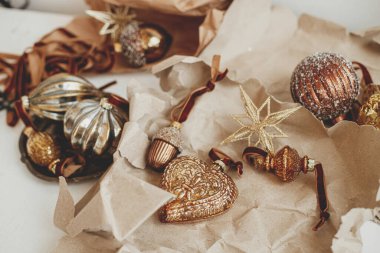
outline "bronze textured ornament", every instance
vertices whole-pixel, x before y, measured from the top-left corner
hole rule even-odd
[[[319,120],[333,120],[341,116],[350,110],[352,105],[359,93],[359,83],[358,78],[351,63],[338,54],[322,52],[324,53],[317,53],[302,60],[296,67],[291,78],[291,91],[294,101],[300,103],[315,115]]]
[[[64,132],[65,136],[69,141],[74,149],[78,149],[85,153],[92,153],[99,155],[106,153],[112,154],[116,149],[124,124],[128,120],[127,113],[119,107],[110,103],[109,98],[103,98],[99,101],[93,100],[84,100],[76,104],[67,110],[64,119]]]
[[[157,170],[161,170],[173,159],[182,151],[182,141],[180,132],[181,124],[178,122],[173,122],[170,126],[162,128],[153,136],[152,142],[149,148],[148,158],[148,166]]]
[[[134,14],[130,14],[130,8],[128,7],[108,5],[108,9],[106,12],[90,10],[86,11],[87,14],[104,23],[104,25],[99,33],[102,35],[110,35],[114,43],[115,51],[124,55],[127,62],[131,67],[141,67],[147,63],[151,63],[160,59],[165,55],[169,48],[171,43],[171,36],[167,33],[165,29],[155,24],[143,23],[134,20],[135,16]]]
[[[148,150],[147,161],[147,166],[157,171],[163,171],[168,163],[180,153],[182,149],[182,143],[180,131],[181,125],[184,121],[186,121],[196,101],[196,98],[208,92],[212,91],[215,87],[215,82],[221,81],[226,75],[228,71],[227,70],[223,73],[219,73],[220,56],[217,55],[213,57],[211,69],[211,79],[203,86],[193,91],[185,100],[172,110],[171,116],[172,122],[170,126],[160,129],[153,137],[152,142]]]
[[[89,98],[96,98],[101,96],[102,92],[94,87],[90,82],[83,78],[65,73],[57,74],[46,79],[42,82],[27,96],[23,96],[21,99],[21,104],[24,109],[31,112],[40,117],[59,121],[63,120],[65,112],[74,104],[81,100]]]
[[[243,165],[239,162],[235,163],[230,159],[226,157],[216,161],[210,165],[194,157],[188,156],[182,156],[171,161],[166,168],[161,181],[162,188],[176,195],[176,198],[162,207],[159,211],[159,218],[162,223],[175,223],[194,222],[210,218],[223,213],[230,209],[238,196],[238,190],[233,180],[225,173],[227,166],[241,171]]]
[[[296,150],[286,145],[275,154],[268,152],[256,147],[248,147],[243,151],[243,156],[248,163],[252,164],[255,169],[267,171],[272,173],[285,182],[292,182],[301,172],[305,174],[310,172],[314,172],[316,177],[316,188],[319,208],[320,210],[320,221],[314,226],[313,230],[318,230],[328,219],[330,215],[328,212],[328,203],[323,169],[321,164],[305,156],[301,158]]]

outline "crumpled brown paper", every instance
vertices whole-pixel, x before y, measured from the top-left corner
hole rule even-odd
[[[134,248],[135,252],[277,252],[330,252],[333,238],[339,226],[341,217],[354,207],[364,207],[373,208],[380,175],[378,153],[380,146],[380,132],[371,126],[359,126],[353,122],[343,121],[328,129],[303,107],[279,126],[290,137],[274,140],[277,150],[286,144],[297,149],[300,155],[306,155],[321,162],[325,171],[327,192],[330,202],[331,219],[317,233],[310,230],[318,218],[314,175],[301,175],[292,183],[283,183],[271,174],[254,170],[246,164],[244,175],[240,178],[231,173],[241,193],[234,205],[227,213],[209,220],[192,224],[161,224],[154,214],[128,237],[123,247]],[[272,102],[272,112],[296,106],[291,100],[289,82],[293,68],[304,57],[317,51],[333,51],[345,54],[366,64],[376,80],[380,73],[379,50],[358,37],[347,34],[345,29],[332,23],[304,15],[298,20],[288,9],[270,6],[270,2],[265,0],[242,0],[233,2],[227,13],[223,24],[216,38],[200,57],[208,63],[214,53],[222,53],[222,65],[230,69],[229,77],[216,85],[215,90],[200,97],[181,131],[185,145],[185,154],[192,154],[208,161],[207,152],[212,147],[216,147],[224,138],[238,127],[229,115],[243,113],[238,86],[241,83],[256,105],[260,105],[268,96],[267,92],[284,102]],[[170,109],[196,87],[203,85],[210,75],[210,68],[199,59],[176,56],[156,65],[154,70],[161,80],[161,89],[146,88],[136,82],[128,83],[128,96],[130,103],[130,121],[116,156],[135,167],[144,168],[146,151],[149,144],[147,140],[161,127],[169,124]],[[159,185],[160,175],[148,169],[130,169],[130,174],[154,185]],[[239,159],[246,143],[240,142],[218,147],[235,159]],[[138,144],[135,149],[127,145],[129,141]],[[143,141],[139,143],[136,136],[141,136]]]
[[[307,109],[302,108],[280,126],[290,137],[275,140],[277,149],[285,145],[296,148],[300,154],[309,156],[319,161],[324,165],[330,204],[331,220],[318,232],[311,232],[311,226],[318,220],[318,215],[313,175],[301,175],[293,183],[283,183],[271,174],[255,171],[245,163],[245,173],[241,179],[234,177],[240,191],[240,195],[232,210],[223,215],[202,223],[179,225],[157,224],[157,217],[152,217],[132,234],[129,241],[143,252],[157,251],[163,247],[182,252],[249,252],[253,250],[260,252],[328,252],[334,235],[340,223],[340,217],[353,207],[364,206],[370,207],[375,204],[374,199],[380,176],[380,161],[375,160],[380,143],[375,140],[380,137],[380,132],[369,126],[359,126],[355,123],[344,121],[327,130]],[[168,113],[171,107],[192,88],[203,84],[205,80],[198,80],[202,77],[207,80],[210,70],[204,63],[193,58],[168,59],[168,63],[179,62],[171,67],[164,62],[155,68],[163,70],[159,75],[167,92],[146,89],[140,85],[131,83],[128,88],[129,99],[131,103],[131,122],[140,126],[140,135],[145,134],[150,137],[159,128],[168,124]],[[207,161],[207,151],[212,147],[216,146],[230,133],[238,127],[228,114],[244,113],[237,82],[227,80],[217,84],[213,92],[203,95],[197,102],[182,130],[186,153],[192,153]],[[256,104],[260,105],[268,95],[258,80],[248,80],[242,85]],[[242,142],[218,147],[237,160],[247,143]],[[126,159],[145,157],[147,145],[141,149],[123,153]],[[150,178],[146,176],[146,170],[132,170],[132,174],[154,183],[158,176],[154,175]],[[296,106],[296,104],[273,102],[271,110],[276,111]],[[185,238],[192,238],[190,243]],[[200,71],[205,74],[197,75]],[[143,238],[150,238],[148,242]]]
[[[69,192],[64,178],[60,176],[60,192],[54,216],[54,222],[56,226],[66,232],[69,237],[76,237],[82,233],[93,233],[97,236],[111,238],[120,245],[127,237],[161,206],[173,197],[173,195],[131,175],[128,171],[128,165],[124,163],[123,159],[118,159],[110,168],[79,202],[75,205],[70,193]],[[81,235],[81,237],[92,237],[88,235]]]
[[[135,8],[149,9],[152,10],[171,14],[193,16],[202,16],[206,15],[209,11],[211,9],[225,10],[231,2],[232,0],[176,0],[120,0],[104,0],[105,2],[118,5],[126,5]],[[86,0],[88,4],[95,0]]]
[[[212,40],[216,35],[223,18],[225,11],[230,4],[230,0],[209,0],[205,1],[195,0],[187,0],[183,1],[171,0],[157,0],[153,1],[147,0],[140,1],[130,0],[85,0],[91,9],[100,10],[105,10],[105,4],[110,3],[120,5],[125,5],[133,7],[136,15],[136,20],[143,22],[156,24],[164,28],[172,36],[172,43],[164,58],[167,58],[174,55],[198,55]],[[128,67],[122,60],[122,56],[119,56],[113,70],[115,72],[121,72],[136,71],[136,68]],[[147,69],[156,64],[154,63],[145,65],[137,70]],[[87,27],[81,27],[84,31]]]

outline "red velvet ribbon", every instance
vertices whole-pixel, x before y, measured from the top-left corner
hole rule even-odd
[[[373,82],[372,78],[367,68],[366,67],[366,66],[359,62],[355,61],[352,62],[352,63],[358,66],[359,70],[360,69],[362,73],[362,77],[366,85],[374,83]]]
[[[187,120],[188,117],[195,103],[196,99],[207,92],[213,91],[215,87],[215,83],[224,79],[228,72],[227,68],[223,73],[219,73],[220,56],[216,54],[213,58],[211,69],[211,79],[207,82],[205,86],[199,88],[193,91],[184,102],[179,105],[172,110],[171,117],[172,121],[175,121],[181,123]],[[175,115],[178,110],[181,110],[177,117]]]
[[[6,99],[11,102],[18,100],[22,96],[27,94],[39,84],[44,79],[52,75],[63,72],[67,73],[76,74],[86,72],[104,72],[108,71],[113,67],[115,60],[113,48],[111,43],[106,43],[99,45],[79,39],[76,35],[64,28],[58,28],[44,37],[31,48],[25,51],[22,56],[18,56],[7,54],[0,54],[0,73],[6,76],[0,80],[0,84],[4,85],[4,91]],[[9,107],[7,118],[7,125],[14,126],[17,122],[18,118],[14,109]],[[61,35],[62,40],[47,40],[53,35]],[[29,62],[32,58],[33,62]]]
[[[325,182],[324,173],[323,168],[321,164],[316,164],[314,167],[315,171],[316,183],[317,196],[319,209],[320,209],[320,221],[314,226],[313,230],[316,231],[329,219],[330,215],[328,211],[329,206],[327,196]]]
[[[212,148],[209,152],[209,157],[214,161],[220,160],[228,167],[233,170],[236,170],[239,176],[241,176],[243,173],[243,165],[241,161],[239,161],[235,162],[231,157],[219,150],[215,148]]]

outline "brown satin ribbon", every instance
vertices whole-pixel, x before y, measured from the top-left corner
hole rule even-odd
[[[328,201],[326,189],[325,182],[324,174],[322,165],[319,163],[314,166],[315,175],[316,179],[316,186],[318,206],[320,211],[320,219],[318,223],[313,227],[313,230],[316,231],[329,219],[330,215],[328,211],[329,206]],[[254,164],[255,154],[257,154],[265,158],[269,154],[265,151],[259,148],[253,147],[247,147],[243,152],[243,159],[250,164]],[[304,171],[305,174],[308,171]]]
[[[241,176],[243,173],[243,165],[241,161],[239,161],[235,162],[232,158],[223,152],[215,148],[212,148],[209,152],[209,157],[214,161],[220,160],[228,167],[233,170],[236,170],[239,176]]]
[[[227,68],[223,73],[219,72],[220,59],[220,55],[215,55],[212,60],[211,73],[211,78],[206,84],[206,85],[195,90],[189,95],[185,101],[181,103],[173,109],[171,113],[171,117],[172,121],[175,121],[181,123],[186,121],[194,105],[197,98],[202,95],[213,90],[215,87],[215,83],[224,79],[228,72]],[[178,116],[175,115],[180,111]]]
[[[80,39],[74,34],[64,28],[58,28],[44,37],[32,47],[24,52],[22,56],[18,56],[7,54],[0,54],[0,74],[5,75],[0,81],[0,85],[4,85],[4,90],[5,96],[8,101],[14,101],[27,94],[39,84],[44,79],[52,75],[63,72],[73,74],[77,74],[85,72],[104,72],[108,71],[113,67],[115,60],[113,48],[112,44],[107,41],[100,45],[92,42]],[[8,108],[7,123],[12,126],[17,123],[17,116],[14,110]],[[51,37],[60,36],[60,40],[52,40]]]

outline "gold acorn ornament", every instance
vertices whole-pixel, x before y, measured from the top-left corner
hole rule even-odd
[[[227,70],[223,73],[219,73],[220,56],[217,55],[213,57],[211,72],[211,79],[206,84],[206,85],[195,90],[189,95],[185,101],[173,109],[171,114],[172,122],[170,126],[160,129],[154,136],[151,144],[148,150],[147,161],[147,166],[155,170],[162,172],[168,163],[180,153],[182,149],[182,143],[180,131],[181,125],[188,117],[195,103],[196,98],[204,94],[204,93],[212,91],[215,87],[215,82],[221,81],[227,74]]]
[[[39,117],[46,118],[58,121],[62,121],[66,110],[74,104],[81,100],[89,98],[98,98],[103,94],[100,90],[95,88],[91,83],[84,78],[65,73],[61,73],[52,76],[46,79],[42,82],[27,96],[21,97],[21,101],[16,101],[27,111],[31,112]]]
[[[128,119],[127,113],[120,104],[113,103],[115,96],[110,96],[109,98],[105,97],[99,101],[93,100],[84,100],[76,104],[67,110],[64,119],[64,135],[71,144],[74,149],[77,149],[84,153],[93,153],[97,155],[101,155],[105,153],[112,154],[116,149],[124,124]],[[127,105],[128,102],[118,99],[125,105]]]
[[[312,172],[315,173],[316,181],[316,188],[319,210],[320,208],[320,220],[313,228],[314,231],[318,230],[329,218],[328,208],[329,208],[325,184],[324,174],[322,165],[318,162],[305,156],[301,158],[296,150],[287,146],[285,146],[276,153],[268,152],[256,147],[247,147],[243,153],[243,158],[256,169],[273,173],[284,182],[292,182],[301,172],[305,174]]]
[[[161,170],[173,159],[182,151],[182,140],[180,134],[181,123],[174,121],[170,126],[162,128],[153,136],[151,145],[150,146],[148,154],[148,166],[157,170]]]
[[[108,5],[108,10],[105,12],[89,10],[86,13],[105,24],[99,32],[102,35],[106,35],[110,34],[113,41],[115,51],[124,55],[127,62],[131,67],[140,67],[146,64],[159,60],[165,55],[169,48],[171,43],[171,36],[167,33],[165,29],[155,24],[145,23],[141,23],[134,20],[135,15],[130,13],[130,7]]]
[[[210,218],[223,213],[230,209],[238,196],[238,190],[232,178],[226,173],[228,168],[236,169],[241,176],[242,170],[242,163],[233,161],[230,157],[218,150],[212,149],[209,154],[211,159],[215,161],[210,165],[195,157],[189,156],[184,156],[176,158],[168,164],[162,177],[161,184],[162,188],[176,195],[176,199],[172,200],[159,209],[159,218],[162,223],[181,223],[198,221]]]
[[[338,54],[322,52],[324,53],[317,53],[302,60],[296,67],[292,75],[290,86],[292,95],[295,102],[299,102],[307,109],[313,113],[319,120],[340,120],[342,116],[350,110],[359,92],[359,83],[358,78],[351,63]]]

